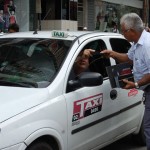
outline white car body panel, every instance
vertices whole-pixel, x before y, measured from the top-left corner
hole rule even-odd
[[[51,84],[45,88],[30,88],[18,87],[0,86],[0,90],[1,94],[0,99],[0,150],[25,150],[33,142],[37,139],[45,135],[53,137],[57,142],[60,150],[88,150],[90,149],[97,150],[129,134],[134,132],[138,133],[143,118],[144,106],[141,101],[143,92],[137,89],[131,90],[125,90],[118,88],[112,89],[108,78],[104,78],[103,84],[98,86],[88,87],[84,87],[68,93],[66,91],[68,79],[71,69],[76,58],[83,47],[88,43],[95,40],[100,39],[104,40],[108,49],[112,49],[109,40],[110,37],[125,39],[122,35],[114,33],[82,32],[69,32],[69,36],[65,40],[73,40],[77,38],[77,37],[86,33],[86,35],[79,37],[79,39],[75,40],[65,61],[57,75]],[[44,31],[34,35],[33,32],[27,32],[7,34],[0,36],[0,40],[2,38],[56,38],[51,36],[51,32]],[[117,98],[114,100],[110,99],[110,94],[114,89],[117,93]],[[111,58],[111,65],[115,65],[115,61]]]

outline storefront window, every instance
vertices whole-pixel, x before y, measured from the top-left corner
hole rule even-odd
[[[134,12],[140,15],[140,9],[135,8],[123,5],[108,3],[109,2],[104,2],[97,0],[95,2],[95,30],[98,30],[108,32],[119,32],[120,30],[120,22],[119,22],[122,15],[126,13],[133,12]]]
[[[62,13],[61,11],[62,15],[62,19],[67,20],[75,20],[76,22],[77,18],[77,0],[62,0]]]
[[[29,30],[32,31],[35,29],[33,28],[37,28],[37,22],[36,18],[37,20],[36,16],[37,18],[36,14],[36,10],[35,6],[36,6],[34,1],[30,1],[29,4],[30,2],[29,8],[30,6],[30,10],[29,21]]]
[[[0,1],[0,32],[7,32],[9,24],[15,23],[17,22],[16,17],[16,6],[14,5],[14,1],[12,0],[4,0]]]
[[[77,20],[77,0],[54,0],[56,1],[52,0],[43,0],[41,4],[42,11],[41,18],[43,20],[57,20],[55,19],[62,20],[60,19],[67,20]]]
[[[62,19],[65,20],[69,20],[69,13],[68,15],[69,9],[69,1],[67,0],[62,0]]]
[[[78,0],[78,6],[77,10],[78,8],[77,16],[78,26],[78,30],[83,30],[84,27],[83,22],[83,0]]]
[[[56,14],[56,12],[60,10],[59,5],[60,7],[60,1],[58,6],[58,3],[57,5],[58,0],[52,1],[54,0],[42,0],[41,5],[42,10],[41,19],[44,20],[53,20],[57,18],[59,18]]]
[[[77,0],[70,0],[70,20],[75,20],[76,22],[77,18]]]

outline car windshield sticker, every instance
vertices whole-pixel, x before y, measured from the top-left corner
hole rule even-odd
[[[128,97],[135,96],[138,94],[138,90],[136,89],[131,89],[128,93]]]
[[[82,119],[93,114],[97,113],[97,112],[101,111],[102,107],[103,98],[103,94],[101,93],[90,97],[89,97],[79,100],[78,100],[74,102],[73,110],[72,125],[74,125],[79,124],[80,120],[81,119]]]

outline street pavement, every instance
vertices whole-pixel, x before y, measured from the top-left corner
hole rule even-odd
[[[116,142],[115,142],[108,146],[100,150],[146,150],[146,146],[139,146],[138,143],[133,142],[132,136],[130,136],[132,135],[128,136]]]

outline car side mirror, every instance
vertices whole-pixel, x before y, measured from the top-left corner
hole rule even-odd
[[[82,87],[87,87],[98,86],[102,84],[103,82],[103,78],[101,74],[100,73],[92,72],[84,72],[79,75],[73,80],[68,81],[68,86],[67,90],[68,92],[73,91]]]

